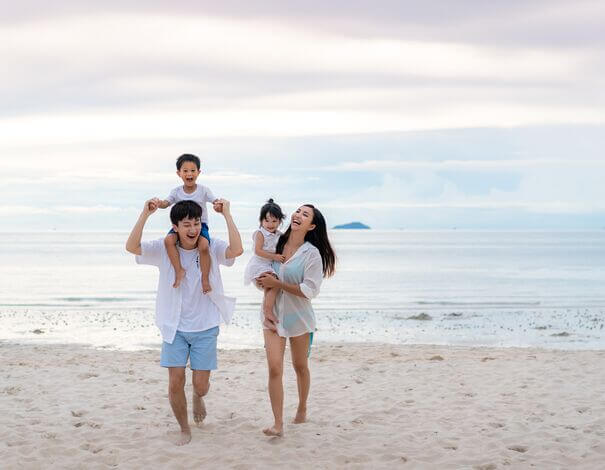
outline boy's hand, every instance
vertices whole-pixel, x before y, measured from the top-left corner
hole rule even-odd
[[[158,208],[158,204],[159,200],[157,198],[153,198],[151,199],[146,201],[145,203],[143,212],[147,215],[150,215],[155,212]]]
[[[280,263],[284,263],[285,261],[285,256],[282,254],[278,254],[276,253],[273,257],[274,260],[280,262]]]

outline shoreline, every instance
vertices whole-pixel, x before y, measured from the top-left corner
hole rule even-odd
[[[450,309],[414,312],[394,313],[362,311],[318,311],[317,340],[324,344],[338,344],[447,345],[467,347],[533,347],[558,350],[605,350],[605,309],[600,307],[573,310],[527,310],[454,312]],[[0,321],[5,327],[0,340],[38,344],[70,344],[87,343],[99,348],[124,350],[155,349],[161,342],[153,311],[146,308],[126,308],[122,310],[98,309],[0,309]],[[263,342],[257,311],[242,308],[229,325],[221,325],[218,347],[230,349],[262,348]]]
[[[481,470],[503,468],[600,468],[605,454],[605,369],[596,366],[605,360],[605,351],[573,351],[465,346],[364,344],[314,344],[310,359],[312,382],[309,404],[309,423],[287,426],[284,439],[268,439],[260,431],[270,421],[271,415],[266,388],[267,374],[263,349],[219,350],[219,370],[212,373],[210,391],[206,401],[209,415],[201,428],[193,428],[193,441],[180,449],[170,444],[165,432],[177,429],[167,398],[167,372],[159,366],[159,351],[112,351],[72,345],[37,345],[1,342],[0,359],[6,365],[0,397],[4,412],[0,418],[0,457],[7,468],[58,466],[64,468],[149,467],[190,468],[191,464],[218,464],[223,468],[259,468],[286,463],[293,468],[308,468],[309,462],[321,468],[476,468]],[[288,352],[284,355],[285,419],[291,420],[296,404],[296,386]],[[188,370],[186,389],[190,398],[190,374]]]
[[[548,345],[531,345],[527,346],[507,345],[469,344],[425,343],[410,343],[402,344],[376,341],[356,342],[330,341],[314,341],[312,348],[323,348],[346,347],[357,348],[361,347],[368,348],[374,348],[389,347],[406,349],[423,348],[444,348],[454,350],[506,350],[533,352],[558,352],[565,353],[582,352],[605,353],[605,348],[572,349],[566,348],[560,348]],[[161,351],[161,343],[159,340],[156,347],[150,345],[136,349],[122,349],[118,347],[106,345],[96,345],[88,343],[54,342],[46,342],[38,338],[10,339],[0,338],[0,348],[4,345],[9,346],[62,347],[72,347],[94,351],[102,351],[120,353],[128,353]],[[217,352],[250,352],[263,351],[265,346],[222,347],[219,340]]]

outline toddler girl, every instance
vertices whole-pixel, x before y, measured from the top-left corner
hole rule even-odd
[[[247,285],[254,281],[261,275],[268,272],[277,277],[276,273],[272,266],[273,260],[282,263],[285,259],[283,255],[274,253],[276,246],[281,233],[277,230],[285,217],[279,205],[274,202],[273,199],[269,199],[261,208],[259,220],[261,226],[253,234],[254,250],[254,254],[246,267],[244,277],[244,282]],[[264,290],[263,313],[272,313],[277,293],[277,289],[269,288]]]

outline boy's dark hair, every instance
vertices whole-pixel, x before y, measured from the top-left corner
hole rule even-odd
[[[170,214],[170,218],[173,225],[178,225],[178,222],[186,218],[195,219],[201,219],[202,213],[202,209],[200,205],[193,201],[189,200],[184,200],[176,203],[171,209]]]
[[[260,213],[259,221],[261,225],[263,220],[265,219],[267,214],[270,214],[276,218],[281,222],[285,218],[285,214],[282,211],[279,205],[271,198],[262,206]]]
[[[183,154],[177,158],[176,163],[177,170],[180,170],[184,162],[192,162],[196,165],[198,170],[200,170],[201,166],[201,162],[199,158],[196,156],[192,154]]]

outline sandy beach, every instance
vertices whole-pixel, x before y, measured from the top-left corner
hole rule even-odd
[[[266,372],[263,349],[219,351],[219,371],[213,374],[210,393],[207,398],[208,417],[201,427],[193,429],[193,442],[181,448],[171,445],[169,433],[178,429],[167,400],[167,372],[159,366],[159,351],[117,352],[72,345],[24,345],[1,342],[2,381],[0,385],[0,459],[3,468],[184,468],[211,464],[219,468],[263,468],[281,464],[293,468],[460,468],[493,469],[501,468],[602,469],[605,458],[605,351],[557,351],[553,350],[344,344],[314,346],[311,358],[312,383],[307,424],[287,426],[284,438],[266,438],[260,429],[271,421],[266,388]],[[291,419],[296,405],[296,385],[289,363],[286,368],[286,416]]]

